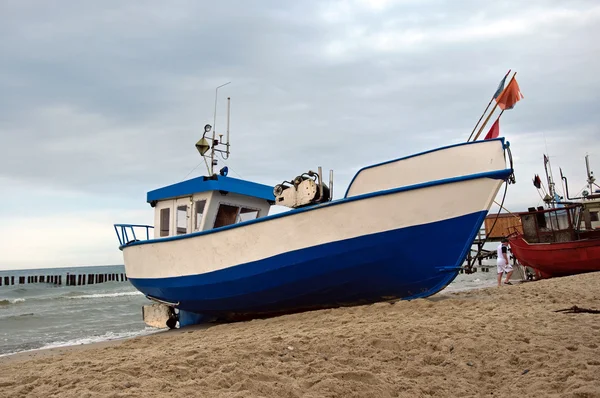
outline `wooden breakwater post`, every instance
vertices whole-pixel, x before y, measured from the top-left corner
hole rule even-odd
[[[65,286],[78,286],[109,282],[126,282],[128,279],[125,273],[103,273],[75,274],[67,273],[65,276]],[[9,275],[0,276],[0,286],[4,286],[15,285],[15,281],[18,285],[43,283],[57,285],[62,285],[63,279],[63,274],[51,275],[35,275],[7,276]]]

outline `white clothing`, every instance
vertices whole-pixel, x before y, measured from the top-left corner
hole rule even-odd
[[[508,263],[507,262],[504,257],[505,252],[508,257],[508,248],[501,243],[497,248],[497,272],[500,274],[505,272],[509,272],[513,270],[512,266]],[[503,251],[504,248],[504,252]]]
[[[509,264],[497,264],[497,270],[498,274],[501,274],[505,272],[507,273],[513,271],[513,267]]]

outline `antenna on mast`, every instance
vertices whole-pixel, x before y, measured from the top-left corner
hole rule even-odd
[[[214,175],[214,166],[218,165],[218,161],[215,157],[215,152],[221,152],[222,154],[226,154],[226,157],[222,155],[224,159],[228,159],[230,154],[229,133],[230,103],[230,97],[228,97],[227,124],[227,143],[222,143],[222,133],[217,141],[216,136],[216,120],[218,96],[218,89],[232,83],[228,82],[215,88],[215,100],[213,120],[213,126],[206,124],[204,128],[204,132],[201,139],[195,144],[196,148],[202,157],[204,158],[209,176]],[[212,130],[212,140],[209,142],[206,138],[206,134],[210,133]],[[219,145],[225,145],[226,149],[224,150],[216,148]],[[207,153],[210,148],[210,164],[207,160]],[[228,171],[224,171],[221,175],[226,175]]]
[[[226,142],[225,144],[227,149],[226,150],[226,154],[222,155],[224,160],[228,160],[230,153],[230,106],[231,100],[229,96],[227,99],[227,121],[226,138]],[[222,134],[221,137],[222,139]]]

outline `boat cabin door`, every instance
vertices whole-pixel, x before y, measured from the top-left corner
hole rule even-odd
[[[187,197],[183,198],[179,198],[175,200],[175,235],[181,235],[186,234],[192,232],[191,208],[192,206],[192,197]]]

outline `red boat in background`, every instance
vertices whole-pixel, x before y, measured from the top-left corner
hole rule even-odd
[[[523,233],[509,237],[509,244],[514,255],[520,263],[533,269],[537,279],[571,275],[589,272],[600,271],[600,229],[579,229],[579,221],[584,221],[586,212],[590,210],[581,204],[547,210],[538,210],[520,214],[523,229]],[[600,200],[596,203],[600,208]]]
[[[520,213],[522,232],[516,232],[508,237],[511,250],[516,259],[523,265],[533,269],[537,279],[572,275],[589,272],[600,271],[600,195],[598,189],[595,194],[584,190],[582,197],[574,198],[569,198],[567,180],[561,173],[561,177],[565,183],[568,202],[562,202],[554,190],[554,184],[547,167],[548,157],[544,157],[549,190],[543,200],[552,208],[546,209],[542,207],[530,208],[528,212]],[[593,174],[589,170],[589,164],[585,158],[588,169],[588,181],[590,192],[595,185]],[[538,189],[542,189],[539,177],[535,175],[534,184]]]

